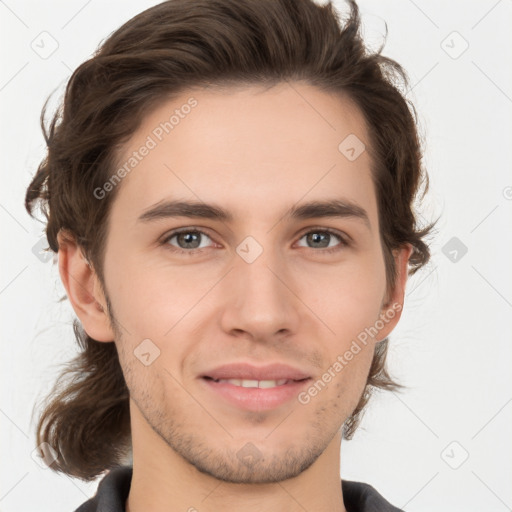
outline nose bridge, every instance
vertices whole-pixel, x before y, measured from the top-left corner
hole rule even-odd
[[[284,275],[279,280],[278,275],[286,272],[281,256],[280,252],[277,247],[273,247],[270,241],[271,237],[266,238],[265,246],[262,245],[252,237],[247,237],[237,248],[237,253],[241,260],[237,262],[236,274],[242,285],[242,293],[245,299],[264,299],[268,301],[273,301],[278,299],[282,295],[286,295],[283,283]]]
[[[230,310],[228,316],[230,325],[228,329],[235,329],[247,331],[257,337],[264,336],[270,336],[284,329],[295,330],[294,323],[297,319],[294,303],[294,295],[288,287],[292,287],[291,279],[281,252],[274,244],[270,244],[271,235],[265,238],[265,245],[261,244],[253,237],[247,237],[236,248],[237,256],[234,270],[231,276],[230,288],[234,291],[228,306]]]

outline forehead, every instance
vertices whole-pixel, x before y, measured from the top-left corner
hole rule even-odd
[[[312,86],[295,83],[283,83],[271,88],[257,86],[199,89],[191,89],[161,104],[148,113],[130,140],[123,147],[119,155],[117,168],[125,169],[113,210],[113,215],[120,210],[134,222],[141,211],[164,199],[192,199],[199,201],[221,203],[235,215],[270,217],[276,214],[273,205],[281,210],[284,202],[288,207],[304,198],[310,200],[328,197],[346,197],[354,201],[366,203],[370,216],[376,214],[371,171],[371,161],[367,149],[368,137],[364,119],[357,107],[345,97],[326,93]]]

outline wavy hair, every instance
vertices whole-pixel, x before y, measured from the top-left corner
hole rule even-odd
[[[108,215],[119,186],[100,201],[93,192],[110,178],[116,166],[117,151],[137,129],[148,111],[191,87],[259,84],[271,86],[286,81],[299,81],[348,98],[360,109],[368,126],[373,178],[376,192],[388,287],[396,281],[393,250],[410,243],[414,249],[408,265],[410,275],[427,263],[431,254],[425,240],[434,224],[420,227],[413,201],[428,189],[428,176],[422,165],[422,154],[416,110],[404,93],[409,81],[404,69],[395,61],[365,47],[360,31],[360,14],[355,0],[347,0],[349,9],[344,19],[331,3],[321,6],[310,0],[168,0],[137,15],[111,34],[90,58],[80,65],[70,78],[61,104],[46,127],[45,120],[48,99],[42,109],[41,125],[48,150],[26,192],[25,207],[32,217],[37,203],[45,216],[48,245],[57,254],[59,231],[74,238],[104,284],[103,266]],[[131,450],[129,395],[114,343],[99,343],[87,335],[76,319],[73,327],[80,351],[59,377],[40,414],[37,429],[37,444],[47,442],[59,454],[51,468],[88,481],[121,463]],[[357,428],[373,389],[395,390],[405,387],[393,380],[386,369],[388,338],[377,344],[367,381],[358,405],[343,426],[343,438],[350,439]]]

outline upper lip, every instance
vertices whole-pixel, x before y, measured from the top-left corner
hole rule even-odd
[[[244,363],[226,364],[206,372],[200,377],[209,377],[217,380],[224,379],[263,380],[279,380],[283,379],[292,380],[301,380],[311,377],[301,370],[285,364],[281,364],[277,363],[259,367]]]

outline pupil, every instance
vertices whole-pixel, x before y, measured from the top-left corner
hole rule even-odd
[[[324,242],[328,241],[327,240],[327,234],[322,234],[314,233],[310,235],[309,236],[311,241],[315,243],[321,241],[322,237]],[[328,246],[328,242],[320,246],[322,247],[326,247]]]
[[[188,245],[192,243],[196,242],[196,245],[192,247],[187,247],[190,248],[197,248],[198,244],[197,245],[198,239],[198,233],[185,233],[180,235],[180,236],[184,242]],[[195,240],[191,240],[194,238],[195,236]]]

